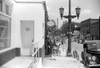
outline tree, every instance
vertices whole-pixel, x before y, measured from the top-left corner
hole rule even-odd
[[[69,29],[69,25],[67,21],[64,21],[63,24],[60,29],[61,29],[62,34],[64,34],[69,35],[67,33]],[[76,31],[80,31],[80,23],[72,22],[71,24],[71,28],[72,34],[76,29]]]
[[[61,30],[62,34],[66,34],[66,36],[69,29],[69,24],[66,22],[62,24],[64,25],[61,26]],[[75,26],[74,28],[74,23],[71,23],[71,30],[73,33]]]
[[[54,43],[55,37],[55,36],[59,34],[59,30],[58,30],[56,25],[54,21],[50,22],[49,21],[49,25],[47,25],[46,34],[46,43],[47,41],[45,48],[46,52],[44,53],[49,54],[50,54],[52,50],[53,45],[55,42]],[[51,25],[53,22],[54,24],[51,26]],[[52,41],[53,39],[53,43]]]

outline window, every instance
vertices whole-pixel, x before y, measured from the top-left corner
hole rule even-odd
[[[5,5],[5,12],[7,15],[11,15],[10,9],[11,11],[10,5],[6,4]]]
[[[11,19],[5,16],[1,15],[0,16],[1,20],[0,18],[0,50],[10,47],[10,39],[11,35],[10,37],[11,31],[10,27],[11,28],[10,24],[11,26],[10,20]]]
[[[89,43],[88,44],[88,49],[91,50],[97,49],[97,44],[95,42],[91,42]]]
[[[11,16],[11,12],[12,4],[10,1],[6,0],[0,0],[0,12],[2,12],[10,16]]]
[[[10,10],[9,5],[6,4],[5,7],[7,16],[8,15],[10,15],[10,11],[9,13]]]
[[[0,0],[0,11],[2,11],[2,0]]]

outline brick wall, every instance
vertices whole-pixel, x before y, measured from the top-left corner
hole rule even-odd
[[[14,48],[12,49],[11,49],[7,51],[0,53],[0,66],[12,59],[17,56],[20,56],[20,48]]]

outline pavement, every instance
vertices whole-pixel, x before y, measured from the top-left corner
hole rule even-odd
[[[33,58],[32,57],[28,57],[20,56],[21,57],[16,57],[2,65],[0,68],[28,68],[31,63]]]
[[[77,52],[79,56],[79,61],[82,61],[81,54],[81,53],[83,50],[83,44],[78,43],[73,41],[72,43],[71,41],[71,52],[73,56],[73,52],[76,51],[77,51]],[[68,44],[68,39],[66,39],[65,44],[63,45],[65,52],[67,50]]]
[[[79,63],[81,62],[77,60],[72,57],[55,57],[54,56],[53,61],[51,57],[47,57],[46,59],[45,57],[43,64],[43,68],[85,68],[83,64],[81,63]]]
[[[61,52],[60,56],[55,56],[51,57],[47,56],[49,57],[45,57],[43,64],[43,68],[85,68],[84,65],[79,61],[81,60],[78,60],[72,57],[66,57],[66,53],[67,45],[68,43],[66,39],[66,42],[61,49]],[[72,42],[72,52],[75,50],[77,50],[79,55],[81,55],[82,48],[81,50],[82,47],[80,46],[81,45],[75,42]],[[77,47],[78,46],[80,47]],[[81,58],[81,57],[80,56],[80,58]]]

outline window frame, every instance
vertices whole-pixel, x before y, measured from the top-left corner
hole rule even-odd
[[[2,0],[0,0],[0,12],[2,12],[2,4],[3,4]]]
[[[12,11],[12,6],[14,5],[9,0],[2,0],[2,13],[3,13],[9,16],[11,16],[11,13],[13,13],[11,12]],[[7,9],[6,6],[10,7],[8,8],[8,10]],[[7,11],[9,11],[7,12]]]
[[[6,34],[8,34],[4,36],[3,34],[3,37],[0,36],[0,40],[2,40],[4,41],[0,43],[1,44],[0,49],[0,51],[7,48],[11,47],[11,18],[6,16],[2,14],[0,14],[0,18],[1,17],[3,18],[1,19],[0,20],[5,21],[7,22],[5,23],[9,24],[7,26],[3,26],[1,25],[0,27],[3,27],[5,30],[4,34]],[[7,33],[6,32],[7,29]]]

